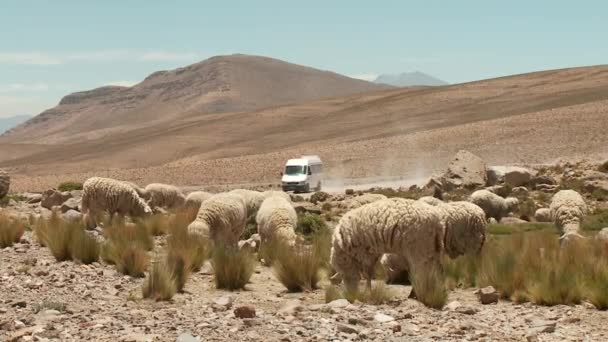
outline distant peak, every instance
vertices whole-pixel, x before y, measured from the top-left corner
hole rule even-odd
[[[447,85],[448,83],[435,77],[420,71],[413,71],[411,72],[404,72],[396,74],[383,74],[377,77],[374,82],[377,83],[386,84],[400,87],[415,86],[436,86]]]

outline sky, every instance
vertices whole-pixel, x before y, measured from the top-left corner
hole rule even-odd
[[[103,0],[93,1],[71,0],[1,0],[0,5],[0,117],[25,114],[34,115],[57,104],[61,98],[69,93],[112,84],[129,86],[139,82],[152,72],[188,65],[215,55],[242,53],[268,56],[364,79],[373,79],[377,74],[422,71],[451,83],[456,83],[540,70],[608,63],[608,1],[520,0],[402,1],[273,1],[207,1]]]

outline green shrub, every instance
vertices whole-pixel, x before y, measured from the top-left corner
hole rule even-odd
[[[63,192],[67,191],[82,190],[83,188],[83,184],[79,182],[68,181],[66,182],[60,183],[57,188],[59,192],[60,191]]]
[[[324,192],[314,192],[316,193],[312,194],[310,198],[310,202],[316,204],[320,202],[324,202],[330,198],[330,196],[328,193]]]
[[[320,215],[309,213],[302,213],[298,215],[298,224],[296,228],[296,232],[303,235],[306,239],[310,239],[317,234],[321,234],[324,232],[329,230],[327,224]]]

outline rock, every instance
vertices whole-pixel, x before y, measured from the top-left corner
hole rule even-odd
[[[608,227],[606,227],[602,229],[597,233],[596,238],[607,243],[608,243]]]
[[[255,307],[254,307],[250,305],[243,305],[245,306],[240,306],[236,308],[235,307],[234,313],[237,318],[242,318],[240,319],[247,318],[252,318],[256,317],[256,312]]]
[[[0,199],[4,198],[8,193],[10,188],[10,175],[4,170],[0,169]]]
[[[526,335],[529,336],[537,335],[541,333],[550,333],[554,332],[556,327],[556,322],[554,321],[542,320],[536,320],[531,323],[531,328],[528,330]]]
[[[9,336],[8,337],[5,341],[9,342],[24,341],[26,336],[30,336],[41,332],[44,331],[44,327],[39,325],[34,326],[21,329],[15,332]]]
[[[496,289],[491,286],[490,286],[482,288],[478,292],[478,296],[481,303],[485,305],[488,304],[497,303],[499,299],[499,295]]]
[[[535,188],[539,185],[556,185],[557,181],[552,177],[547,175],[538,175],[533,177],[532,177],[529,183],[529,185],[530,185]]]
[[[60,192],[55,189],[50,189],[45,191],[42,195],[41,205],[42,207],[50,210],[56,206],[60,206],[66,201],[73,196],[68,192]]]
[[[557,185],[542,184],[538,184],[534,186],[534,189],[540,191],[548,193],[555,192],[557,191],[558,187]]]
[[[448,186],[448,190],[452,188],[464,187],[469,188],[475,188],[485,186],[487,179],[486,164],[481,158],[465,150],[459,150],[449,164],[444,177]]]
[[[507,186],[503,184],[499,185],[496,185],[485,188],[485,189],[502,197],[507,197],[510,193],[510,187]]]
[[[608,173],[608,160],[606,160],[599,165],[598,170],[601,172]]]
[[[583,190],[589,193],[594,193],[599,195],[608,196],[608,181],[604,180],[594,180],[590,181],[585,181],[583,185]]]
[[[300,300],[292,300],[287,302],[282,305],[282,306],[278,311],[279,314],[286,315],[295,315],[299,312],[303,310],[303,308],[302,304]]]
[[[322,213],[322,209],[318,206],[309,202],[298,202],[293,204],[293,206],[297,213],[310,213],[319,215]]]
[[[176,342],[199,342],[202,340],[198,337],[195,337],[193,336],[189,333],[182,333],[177,337]]]
[[[531,171],[525,168],[521,167],[509,167],[505,173],[505,183],[510,186],[513,187],[525,186],[529,183],[532,177]]]
[[[487,168],[486,172],[487,178],[486,185],[489,186],[493,186],[504,182],[505,171],[505,167],[497,166],[491,166]]]
[[[518,187],[514,187],[511,192],[512,196],[519,198],[527,198],[529,195],[529,191],[526,187],[520,186]]]
[[[348,324],[344,324],[340,323],[337,325],[337,329],[340,333],[341,332],[348,334],[359,334],[359,329],[356,327]]]
[[[537,209],[534,215],[534,217],[537,222],[551,222],[552,220],[551,221],[550,209],[548,208],[539,208],[541,209]]]
[[[234,301],[234,297],[232,296],[223,296],[215,300],[214,301],[214,306],[221,308],[225,310],[230,309],[232,306]]]
[[[79,212],[75,210],[71,210],[71,209],[66,212],[62,214],[62,216],[65,221],[73,222],[77,222],[82,221],[82,219],[83,215]]]
[[[42,194],[34,193],[25,193],[21,195],[25,197],[25,201],[29,204],[33,204],[38,203],[42,200]]]
[[[61,205],[60,209],[62,213],[65,213],[70,210],[79,211],[79,207],[80,201],[74,198],[70,198],[67,200],[62,204]]]
[[[254,241],[250,239],[246,240],[242,240],[238,242],[238,246],[239,250],[244,250],[253,253],[257,252],[259,247],[259,244]]]
[[[501,225],[502,224],[509,225],[514,225],[526,223],[528,222],[526,221],[516,217],[505,217],[500,220]]]
[[[348,300],[344,299],[337,299],[335,300],[330,302],[326,304],[326,307],[335,308],[343,308],[347,307],[350,303]]]
[[[449,303],[444,307],[445,312],[446,311],[455,311],[457,308],[462,306],[462,304],[458,301],[453,301]]]
[[[391,322],[395,320],[395,318],[381,313],[376,313],[378,314],[374,315],[374,320],[380,323],[384,323]]]

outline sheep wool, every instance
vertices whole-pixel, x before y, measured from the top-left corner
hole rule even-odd
[[[396,254],[408,264],[408,268],[414,272],[418,270],[427,270],[433,267],[440,267],[440,255],[442,243],[442,225],[438,212],[428,205],[424,203],[402,198],[392,198],[374,202],[350,211],[342,217],[332,236],[331,263],[334,268],[341,276],[348,290],[356,291],[361,274],[365,275],[369,288],[374,272],[374,267],[381,256],[386,253]]]
[[[341,203],[341,207],[348,209],[355,209],[367,204],[382,200],[387,199],[387,196],[380,194],[366,193],[359,196],[353,197]]]
[[[297,225],[297,214],[291,203],[286,200],[283,196],[270,196],[264,200],[256,216],[256,220],[258,227],[258,232],[260,235],[262,244],[267,243],[275,239],[285,243],[290,246],[294,246],[296,241],[296,236],[295,229]]]
[[[486,218],[494,218],[499,222],[504,217],[515,210],[519,204],[518,198],[508,197],[506,199],[487,190],[479,190],[474,192],[473,192],[469,198],[469,202],[471,202],[482,208],[486,215]]]
[[[188,232],[206,238],[211,239],[217,245],[222,245],[232,247],[236,247],[240,236],[245,228],[247,217],[247,209],[244,198],[240,195],[233,193],[220,193],[213,196],[203,202],[198,212],[197,217],[188,227]]]
[[[1,169],[0,170],[0,199],[4,198],[8,193],[9,192],[10,184],[10,178],[9,174],[5,171]]]
[[[150,199],[150,195],[145,189],[140,187],[136,184],[132,182],[128,181],[122,181],[126,184],[132,187],[137,193],[140,197],[146,200],[148,200]]]
[[[283,191],[269,190],[270,191],[266,191],[262,192],[262,196],[266,199],[270,197],[278,196],[284,198],[286,201],[291,202],[291,196],[287,193]]]
[[[418,201],[423,202],[427,204],[435,206],[440,204],[444,203],[442,200],[432,196],[424,196],[420,198],[419,197]]]
[[[185,203],[185,207],[188,209],[196,209],[196,210],[200,209],[201,204],[208,199],[213,196],[213,195],[214,194],[203,191],[195,191],[190,193],[186,196]]]
[[[563,234],[563,237],[573,234],[577,236],[584,217],[586,215],[588,210],[585,201],[579,193],[573,190],[561,190],[555,194],[552,198],[550,206],[550,215],[556,226]]]
[[[251,216],[255,217],[256,214],[265,198],[263,193],[258,191],[243,189],[236,189],[229,192],[235,194],[242,196],[245,201],[247,209],[247,217]]]
[[[146,185],[145,190],[149,195],[150,199],[149,204],[152,208],[156,208],[173,209],[178,208],[184,205],[185,201],[185,197],[180,189],[172,185],[157,183]]]
[[[137,193],[131,186],[124,183],[125,182],[107,178],[93,177],[86,180],[83,185],[82,206],[82,211],[86,216],[91,224],[97,224],[96,220],[101,212],[106,211],[110,214],[110,219],[112,219],[114,214],[124,215],[128,215],[132,217],[141,217],[150,214],[152,211],[148,205]]]

